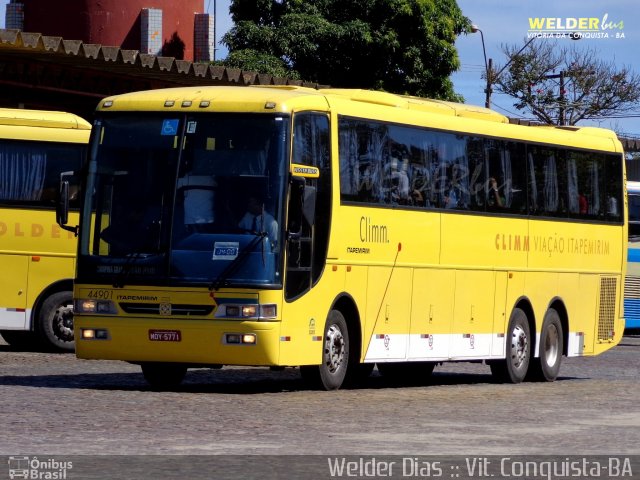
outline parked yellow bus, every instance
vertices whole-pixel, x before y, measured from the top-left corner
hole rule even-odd
[[[72,306],[72,281],[74,274],[77,242],[74,233],[61,229],[55,218],[56,195],[61,173],[79,170],[86,151],[91,125],[80,117],[69,113],[18,109],[0,109],[0,262],[2,269],[0,276],[0,334],[11,345],[42,345],[50,349],[67,351],[74,349]],[[77,194],[70,199],[71,207],[77,209]],[[77,193],[77,184],[69,193]]]
[[[77,357],[89,359],[117,359],[139,364],[147,381],[156,386],[179,384],[189,367],[230,365],[299,366],[304,377],[321,388],[336,389],[370,373],[375,363],[383,376],[427,377],[439,361],[485,361],[498,379],[516,383],[526,378],[553,381],[558,375],[562,356],[596,355],[618,344],[624,328],[622,304],[627,235],[623,151],[614,133],[596,128],[560,128],[510,125],[504,116],[482,108],[368,91],[290,87],[197,87],[133,93],[107,98],[97,108],[80,228],[79,251],[74,297]]]

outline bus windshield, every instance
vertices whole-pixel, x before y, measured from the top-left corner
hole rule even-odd
[[[209,284],[212,288],[222,286],[281,286],[281,255],[283,203],[288,122],[282,116],[247,114],[207,114],[193,115],[138,113],[130,115],[106,115],[96,121],[89,164],[82,227],[83,231],[78,266],[78,278],[104,281],[105,276],[112,277],[114,285],[135,284]]]

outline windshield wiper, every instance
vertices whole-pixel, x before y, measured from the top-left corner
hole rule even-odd
[[[264,262],[264,243],[263,239],[267,237],[267,233],[263,231],[264,232],[252,232],[255,236],[247,246],[239,253],[237,257],[230,262],[227,266],[209,286],[210,291],[217,290],[223,286],[227,285],[227,278],[237,270],[259,242],[262,242],[263,255],[263,264]]]

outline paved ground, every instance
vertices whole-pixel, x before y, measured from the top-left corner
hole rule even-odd
[[[526,383],[518,385],[492,384],[488,367],[481,364],[447,364],[437,367],[429,384],[420,386],[395,386],[375,373],[362,388],[329,392],[306,390],[295,369],[273,372],[266,369],[231,368],[190,371],[182,388],[172,392],[155,392],[146,386],[138,367],[119,362],[78,360],[72,355],[17,351],[0,344],[0,388],[2,403],[2,434],[0,438],[0,455],[167,454],[197,454],[444,455],[453,454],[480,455],[551,454],[567,455],[640,453],[640,336],[626,336],[618,347],[598,357],[564,359],[560,377],[555,383]]]

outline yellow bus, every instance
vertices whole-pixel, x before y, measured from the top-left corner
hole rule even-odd
[[[56,196],[61,173],[79,170],[86,151],[91,125],[80,117],[69,113],[15,109],[0,109],[0,262],[2,269],[0,276],[0,334],[11,345],[38,345],[53,349],[66,351],[74,349],[72,306],[72,281],[74,274],[77,242],[74,233],[60,228],[55,219]],[[71,207],[77,210],[77,196],[71,195]],[[69,192],[77,193],[77,186]]]
[[[188,368],[227,365],[300,366],[303,377],[321,388],[336,389],[371,373],[374,363],[383,376],[427,377],[437,363],[449,361],[485,361],[498,379],[516,383],[528,378],[551,381],[557,377],[562,356],[596,355],[619,343],[624,326],[622,305],[627,236],[623,151],[614,133],[601,129],[518,126],[488,109],[369,91],[291,87],[199,87],[132,93],[108,98],[98,105],[86,173],[74,297],[77,357],[89,359],[117,359],[139,364],[148,383],[158,386],[180,384]]]

